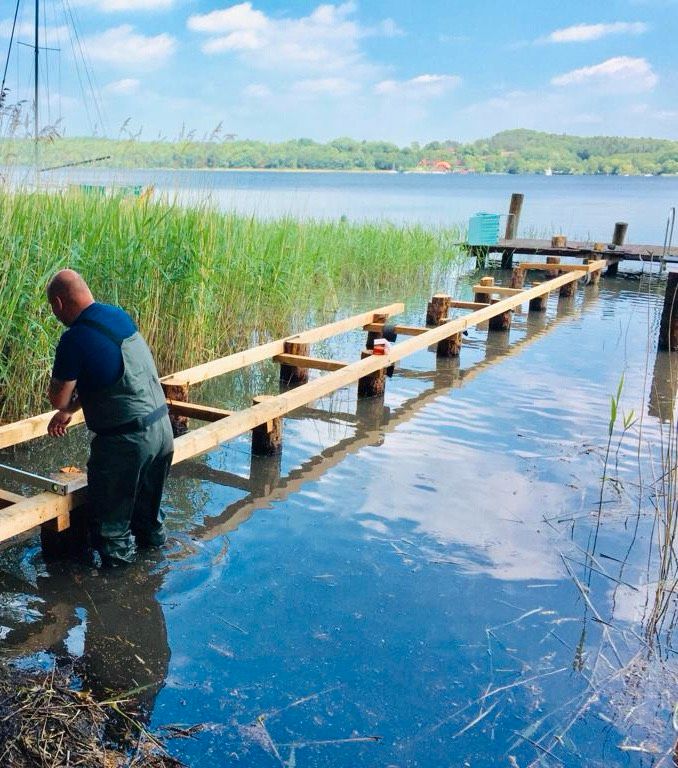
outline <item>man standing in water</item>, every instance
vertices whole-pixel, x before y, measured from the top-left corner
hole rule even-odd
[[[47,286],[47,296],[55,317],[67,327],[58,344],[48,394],[52,406],[58,410],[48,425],[48,433],[55,437],[63,436],[74,412],[82,407],[88,428],[94,433],[88,464],[88,494],[94,547],[99,551],[104,565],[114,567],[133,562],[137,547],[157,547],[165,543],[166,537],[160,505],[163,487],[173,457],[173,438],[166,402],[151,353],[129,315],[120,308],[95,302],[92,293],[83,278],[74,270],[64,269],[54,275]]]

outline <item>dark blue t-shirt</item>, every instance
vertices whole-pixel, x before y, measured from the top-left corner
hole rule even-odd
[[[85,309],[71,326],[62,335],[57,347],[52,376],[61,381],[77,381],[77,389],[81,392],[94,392],[114,384],[123,373],[123,365],[122,354],[118,345],[100,331],[80,322],[86,318],[102,324],[121,339],[131,336],[137,331],[136,325],[127,313],[119,307],[98,303],[94,303]]]

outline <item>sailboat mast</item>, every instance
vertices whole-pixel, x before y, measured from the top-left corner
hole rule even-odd
[[[35,0],[35,19],[34,42],[34,156],[36,179],[39,178],[39,146],[38,142],[39,136],[39,38],[39,0]]]

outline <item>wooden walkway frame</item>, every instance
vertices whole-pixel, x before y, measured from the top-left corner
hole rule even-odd
[[[263,399],[249,408],[235,412],[183,403],[171,405],[186,409],[185,413],[211,422],[175,439],[174,465],[208,451],[230,440],[276,420],[333,392],[389,367],[406,357],[516,308],[536,298],[575,282],[588,273],[602,271],[606,266],[605,259],[572,268],[549,264],[548,269],[562,272],[558,276],[432,328],[401,327],[400,333],[411,336],[408,340],[392,345],[387,355],[370,355],[350,364],[331,361],[336,369],[286,392]],[[163,378],[163,383],[172,386],[186,387],[255,363],[285,355],[285,342],[309,344],[358,328],[380,330],[388,317],[403,310],[404,306],[399,303],[367,312],[231,355]],[[81,488],[66,496],[45,492],[20,500],[0,495],[0,527],[0,544],[44,524],[50,524],[60,531],[68,527],[70,512],[86,502],[86,477]],[[0,448],[13,445],[45,435],[52,412],[0,427]],[[318,360],[302,355],[304,365]]]

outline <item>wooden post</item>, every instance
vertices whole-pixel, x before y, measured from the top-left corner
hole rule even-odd
[[[379,338],[383,338],[383,328],[382,331],[368,331],[367,337],[366,348],[369,349],[373,349],[374,341]],[[389,318],[385,315],[374,315],[373,322],[376,323],[386,323]],[[428,312],[427,310],[427,325],[428,323]]]
[[[524,194],[520,193],[513,193],[511,197],[508,216],[505,233],[505,239],[508,240],[515,239],[517,234],[520,217],[524,200]]]
[[[189,385],[170,385],[162,383],[163,389],[166,399],[181,402],[189,402]],[[170,412],[170,421],[172,426],[174,438],[185,434],[188,432],[188,416],[175,415]]]
[[[660,324],[660,328],[658,346],[659,350],[678,351],[678,271],[668,272],[663,309]]]
[[[600,281],[601,270],[596,270],[596,271],[589,273],[589,285],[598,285]],[[583,261],[584,265],[590,263],[594,259],[586,258]]]
[[[577,287],[578,281],[574,281],[565,285],[560,288],[559,296],[562,298],[571,298],[575,296]]]
[[[382,396],[385,390],[385,367],[363,377],[358,380],[358,398]],[[361,359],[373,356],[373,350],[363,350],[361,353]]]
[[[513,268],[510,285],[511,288],[518,288],[522,289],[524,286],[526,273],[522,268],[518,266]]]
[[[491,294],[476,292],[474,296],[474,301],[482,303],[490,303],[491,298]],[[493,286],[495,282],[494,277],[484,277],[480,279],[479,284],[485,286]]]
[[[612,259],[608,261],[608,265],[605,274],[609,277],[615,277],[618,275],[619,265],[619,259]]]
[[[506,331],[510,330],[513,311],[511,309],[494,317],[489,320],[489,331]],[[493,299],[490,303],[494,304],[498,303],[499,299]]]
[[[282,449],[283,429],[283,422],[282,418],[278,417],[256,427],[252,431],[252,453],[257,456],[275,456],[281,453]],[[257,405],[271,398],[271,396],[258,396],[253,399],[253,404]]]
[[[280,381],[281,385],[289,387],[307,383],[309,379],[309,369],[285,364],[281,364],[280,371]],[[300,343],[289,341],[284,341],[284,353],[304,356],[308,356],[310,352],[310,345],[306,343]]]
[[[560,257],[556,256],[546,256],[546,263],[551,264],[560,264]],[[547,279],[553,279],[559,276],[559,270],[557,269],[545,272]]]
[[[612,240],[611,242],[616,246],[620,246],[624,244],[627,231],[628,227],[628,223],[624,222],[616,222],[615,225]]]
[[[432,298],[428,305],[426,321],[428,326],[438,326],[447,322],[451,298],[445,294],[435,294]],[[446,339],[441,340],[437,345],[436,350],[437,356],[442,358],[459,356],[462,342],[462,334],[458,333]]]
[[[516,238],[524,197],[522,193],[513,193],[511,197],[505,232],[505,240],[512,240]],[[507,249],[502,254],[502,269],[512,269],[513,263],[514,249]]]
[[[549,295],[548,293],[534,298],[529,301],[529,312],[542,312],[546,311],[548,302]],[[534,282],[533,285],[539,285],[541,282]]]

